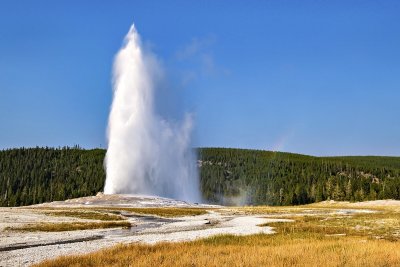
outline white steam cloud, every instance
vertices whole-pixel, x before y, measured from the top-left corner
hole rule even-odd
[[[157,93],[157,82],[162,72],[159,64],[154,56],[143,48],[138,34],[133,24],[127,34],[123,46],[116,56],[114,66],[113,100],[109,117],[108,132],[108,147],[105,161],[106,171],[106,181],[104,190],[105,194],[139,194],[156,195],[194,202],[200,199],[198,176],[195,156],[191,148],[192,117],[186,113],[182,121],[167,120],[165,116],[156,111],[155,100]]]

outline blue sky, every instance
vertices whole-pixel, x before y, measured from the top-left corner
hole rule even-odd
[[[131,24],[135,24],[145,44],[158,56],[167,72],[170,84],[179,92],[181,99],[179,105],[195,114],[194,146],[234,147],[286,151],[316,155],[400,155],[400,1],[310,1],[40,1],[0,1],[0,148],[28,146],[61,146],[78,144],[87,148],[106,146],[105,133],[111,97],[111,73],[113,58]]]

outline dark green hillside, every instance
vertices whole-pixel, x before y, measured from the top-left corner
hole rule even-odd
[[[248,204],[257,205],[261,204],[280,205],[309,203],[328,199],[358,201],[389,198],[400,199],[400,157],[316,157],[287,153],[253,150],[214,148],[202,148],[198,150],[202,192],[205,200],[213,203],[234,204]],[[105,176],[103,165],[105,149],[84,150],[77,147],[71,148],[25,148],[0,151],[0,206],[10,206],[27,205],[48,201],[65,199],[95,194],[103,189]]]
[[[265,151],[232,149],[214,148],[199,149],[199,158],[201,162],[201,179],[202,191],[205,198],[213,202],[229,204],[260,204],[281,205],[310,203],[328,199],[356,201],[391,198],[400,199],[400,157],[315,157],[296,154]]]
[[[375,156],[347,156],[343,157],[328,157],[322,158],[320,159],[334,160],[338,161],[345,162],[354,166],[357,166],[365,168],[387,168],[400,169],[400,157]]]
[[[88,150],[84,150],[77,147],[71,148],[64,147],[59,149],[47,148],[25,148],[0,151],[0,206],[13,206],[26,205],[56,200],[61,200],[88,195],[92,195],[102,190],[105,178],[105,174],[103,168],[103,162],[105,151],[101,149]]]

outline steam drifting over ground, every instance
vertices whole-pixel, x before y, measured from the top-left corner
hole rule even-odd
[[[108,134],[108,147],[105,162],[107,176],[104,190],[105,194],[127,193],[156,195],[190,201],[198,201],[200,197],[196,160],[190,146],[192,126],[192,117],[187,113],[182,121],[167,120],[165,115],[156,113],[155,98],[162,73],[160,65],[154,55],[144,49],[139,36],[133,24],[127,34],[123,46],[116,56],[114,66],[113,101],[109,117]]]

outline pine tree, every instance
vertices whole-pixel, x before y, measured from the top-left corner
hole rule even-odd
[[[352,186],[351,180],[349,179],[347,183],[345,192],[346,198],[346,200],[350,200],[351,201],[353,197],[352,196],[353,191]]]

